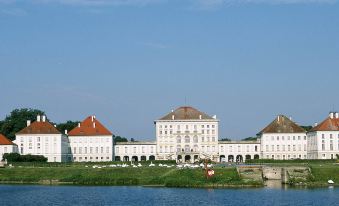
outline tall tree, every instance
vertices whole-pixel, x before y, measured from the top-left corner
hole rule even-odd
[[[311,130],[313,127],[311,126],[300,126],[307,131],[307,132]]]
[[[69,120],[65,123],[61,123],[57,124],[57,128],[60,132],[64,133],[66,129],[68,132],[73,129],[78,125],[79,121],[73,121]]]
[[[15,134],[19,131],[27,126],[27,120],[35,120],[38,114],[39,115],[44,115],[45,113],[46,112],[36,109],[27,108],[24,108],[20,109],[15,109],[0,123],[0,133],[4,134],[7,137],[11,140],[15,140]]]
[[[115,136],[113,137],[114,139],[115,144],[117,142],[128,142],[128,139],[124,137],[119,136]]]

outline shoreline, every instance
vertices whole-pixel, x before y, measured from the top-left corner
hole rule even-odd
[[[106,184],[84,183],[66,182],[62,182],[55,180],[45,180],[37,182],[31,181],[33,182],[17,181],[0,181],[0,185],[29,185],[52,186],[91,186],[96,187],[94,186],[107,187],[134,187],[157,188],[178,188],[201,189],[245,189],[254,188],[252,189],[261,188],[276,188],[274,187],[269,187],[265,184],[261,185],[255,184],[249,185],[251,184],[228,184],[230,185],[224,184],[214,184],[198,185],[190,186],[192,185],[172,186],[168,186],[159,184],[159,185],[154,184],[154,185],[141,185],[135,184],[136,185],[127,184],[129,185]],[[301,189],[314,189],[332,187],[339,187],[339,184],[333,184],[333,185],[321,183],[317,183],[315,184],[311,183],[306,185],[296,185],[282,184],[280,188]]]

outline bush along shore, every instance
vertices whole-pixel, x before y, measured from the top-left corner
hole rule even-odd
[[[174,166],[170,168],[164,167],[159,167],[159,162],[153,161],[154,167],[149,167],[149,163],[142,162],[143,166],[135,168],[131,167],[132,166],[123,168],[119,167],[111,168],[108,163],[102,163],[98,164],[92,163],[74,163],[70,164],[54,163],[38,163],[34,164],[24,163],[11,164],[14,166],[0,169],[0,183],[23,184],[53,184],[76,185],[96,185],[125,186],[155,186],[172,187],[211,188],[242,187],[263,187],[262,181],[244,181],[240,176],[235,167],[219,168],[213,168],[215,175],[206,179],[204,168],[178,168]],[[167,162],[168,165],[173,162]]]

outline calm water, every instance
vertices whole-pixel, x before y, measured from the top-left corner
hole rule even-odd
[[[312,205],[322,206],[329,205],[339,205],[339,188],[305,189],[274,189],[270,188],[250,189],[187,189],[165,188],[122,187],[90,187],[60,186],[34,186],[0,185],[0,206],[11,205],[19,206],[20,205],[81,205],[181,205],[252,205],[256,206],[289,205],[303,205],[307,206]]]

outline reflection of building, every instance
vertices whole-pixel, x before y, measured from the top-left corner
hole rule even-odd
[[[289,118],[283,115],[278,115],[276,119],[272,122],[259,133],[261,142],[261,154],[262,158],[267,159],[307,159],[307,142],[306,131],[295,123]]]
[[[308,145],[307,143],[308,149],[307,154],[309,159],[332,159],[337,158],[336,155],[339,155],[339,113],[335,112],[330,112],[329,117],[319,124],[316,124],[307,135],[308,137]]]
[[[62,162],[67,161],[68,157],[68,140],[67,136],[58,131],[53,125],[46,120],[46,116],[42,116],[38,115],[36,121],[32,123],[29,119],[27,122],[27,127],[23,129],[16,134],[16,140],[14,141],[18,146],[20,154],[25,155],[29,154],[34,155],[41,155],[45,156],[48,160],[48,162]]]
[[[18,148],[16,144],[15,144],[4,136],[5,135],[0,134],[0,162],[1,162],[3,158],[3,154],[8,153],[16,153],[18,152]]]
[[[72,161],[79,162],[85,162],[89,161],[94,162],[113,161],[113,140],[112,133],[102,125],[100,121],[97,120],[95,116],[89,116],[68,133],[69,140],[72,157]]]

